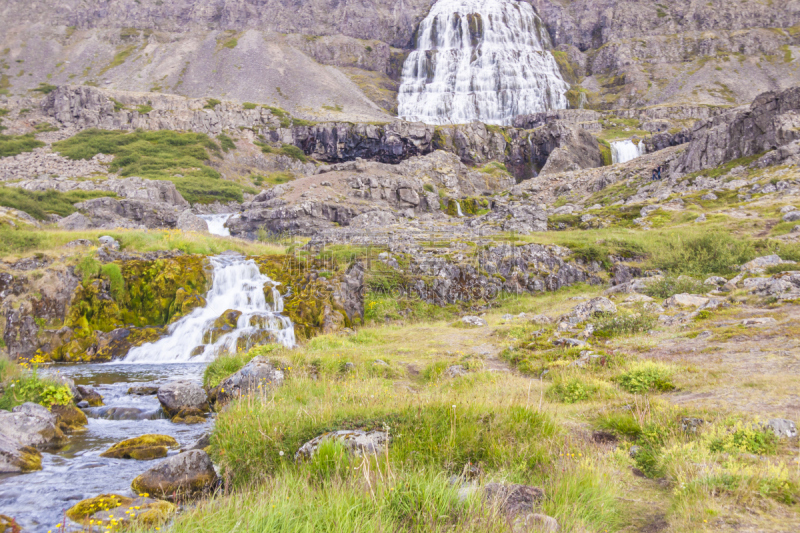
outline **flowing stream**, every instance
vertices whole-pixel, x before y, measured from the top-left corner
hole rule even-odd
[[[197,216],[207,223],[209,233],[216,235],[230,237],[230,230],[224,225],[232,215],[230,212],[225,214],[199,215]]]
[[[556,60],[550,52],[551,42],[543,23],[528,3],[511,0],[438,0],[419,26],[416,50],[410,53],[404,64],[398,98],[399,116],[405,119],[433,124],[466,123],[477,120],[489,124],[509,125],[516,115],[567,108],[566,92],[570,89],[562,77]]]
[[[283,298],[274,282],[261,273],[254,262],[238,255],[223,255],[211,258],[213,279],[206,306],[195,310],[172,325],[167,336],[154,343],[132,349],[124,360],[102,364],[54,365],[40,371],[70,377],[78,385],[90,385],[103,396],[105,406],[83,409],[89,421],[84,431],[71,434],[62,449],[42,450],[42,470],[25,474],[0,475],[0,513],[14,517],[26,532],[41,533],[56,529],[56,524],[65,522],[64,512],[80,500],[107,493],[133,496],[130,485],[134,478],[159,462],[103,458],[99,454],[121,440],[154,433],[173,436],[185,449],[211,428],[214,420],[210,417],[203,423],[191,425],[175,424],[166,418],[155,395],[142,396],[128,393],[130,387],[136,385],[159,386],[173,380],[190,380],[200,383],[206,364],[224,350],[258,343],[279,342],[287,346],[295,345],[292,321],[280,314],[283,309]],[[228,328],[219,335],[211,335],[215,320],[228,309],[240,312],[234,328]],[[70,524],[68,531],[79,531],[77,524]]]
[[[624,163],[644,155],[645,153],[645,147],[644,142],[635,143],[631,139],[627,140],[610,142],[612,158],[612,164]]]

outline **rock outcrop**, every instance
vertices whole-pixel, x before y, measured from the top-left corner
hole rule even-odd
[[[160,387],[157,393],[157,397],[165,412],[171,417],[179,415],[181,411],[190,410],[196,410],[202,412],[208,410],[208,399],[206,393],[200,385],[189,381],[174,381]]]
[[[759,95],[746,110],[736,110],[715,117],[696,127],[692,133],[692,140],[674,170],[674,175],[679,175],[719,166],[734,160],[778,149],[800,139],[800,86],[780,92],[769,92]]]
[[[64,436],[58,426],[58,417],[40,404],[28,402],[13,408],[11,412],[0,411],[0,433],[23,446],[46,446],[56,444],[63,440]]]
[[[273,365],[265,356],[258,356],[253,359],[237,372],[223,380],[215,390],[216,401],[222,403],[243,395],[259,392],[265,392],[283,384],[284,373]]]

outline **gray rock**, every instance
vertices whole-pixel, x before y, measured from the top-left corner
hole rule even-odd
[[[566,315],[562,319],[574,324],[582,322],[604,313],[616,314],[617,310],[616,306],[610,299],[603,297],[597,297],[579,304]]]
[[[741,270],[746,272],[755,273],[764,272],[767,267],[779,265],[785,263],[777,254],[771,254],[773,255],[759,257],[746,263],[741,266]]]
[[[719,198],[712,192],[707,193],[701,196],[701,200],[710,201],[716,200]]]
[[[788,205],[781,208],[780,211],[781,214],[784,214],[796,211],[798,211],[797,207],[790,205]]]
[[[767,422],[767,426],[774,434],[780,438],[793,438],[797,436],[798,432],[795,424],[793,421],[785,419],[771,419]]]
[[[631,458],[635,458],[637,454],[638,454],[640,450],[640,446],[636,445],[632,445],[629,451],[629,455]]]
[[[39,451],[32,447],[23,445],[17,440],[0,431],[0,474],[15,473],[13,474],[41,469],[41,455]]]
[[[101,245],[102,246],[112,250],[119,250],[121,244],[117,240],[110,236],[102,236],[98,238]]]
[[[302,445],[295,454],[295,461],[301,461],[310,460],[316,453],[321,443],[332,440],[339,442],[344,445],[351,454],[359,456],[363,454],[372,455],[380,455],[384,452],[388,439],[388,433],[378,430],[366,432],[362,430],[338,430],[318,436]]]
[[[785,222],[793,222],[800,221],[800,211],[793,211],[786,214],[781,218]]]
[[[445,377],[453,378],[465,376],[468,374],[467,370],[461,365],[452,365],[447,368],[444,373]]]
[[[514,531],[525,532],[533,531],[538,532],[556,532],[560,531],[560,527],[556,519],[547,515],[539,513],[533,513],[517,518],[514,522]]]
[[[461,323],[469,327],[483,327],[489,325],[483,318],[476,316],[466,316],[461,318]]]
[[[210,491],[218,483],[218,477],[214,469],[212,462],[207,453],[201,450],[190,450],[168,458],[134,479],[131,486],[135,493],[147,493],[158,498],[169,500],[183,499],[196,497]]]
[[[157,397],[164,410],[170,417],[174,416],[184,409],[197,409],[201,411],[208,411],[208,399],[205,391],[200,385],[193,382],[180,380],[182,381],[174,381],[161,386],[158,390]]]
[[[778,321],[771,317],[757,317],[755,318],[749,318],[742,321],[742,325],[747,326],[761,326],[770,324],[774,324]]]
[[[544,315],[535,315],[531,317],[530,316],[529,322],[530,322],[537,325],[546,325],[551,323],[552,321],[550,318]]]
[[[665,301],[664,306],[668,308],[673,307],[699,307],[709,302],[709,298],[697,295],[683,293],[674,295]]]
[[[706,422],[702,419],[693,417],[684,417],[681,421],[681,426],[683,431],[690,433],[696,433],[700,426],[701,426]]]
[[[545,496],[544,491],[540,488],[526,485],[512,484],[487,483],[484,488],[484,500],[493,505],[497,505],[501,509],[510,517],[529,514],[533,509],[534,505],[541,501]]]
[[[728,280],[722,277],[718,276],[711,276],[704,281],[704,284],[709,285],[719,286],[723,286]]]
[[[43,446],[57,443],[63,438],[63,434],[58,428],[57,416],[41,405],[32,402],[28,402],[13,408],[11,412],[0,411],[0,433],[24,446]]]
[[[191,210],[187,209],[182,212],[178,218],[176,225],[177,228],[183,231],[208,232],[208,226],[206,221],[196,216]]]
[[[231,399],[263,390],[265,391],[282,385],[284,380],[284,372],[272,365],[266,356],[258,356],[253,359],[237,372],[223,380],[217,389],[217,401],[223,403]]]

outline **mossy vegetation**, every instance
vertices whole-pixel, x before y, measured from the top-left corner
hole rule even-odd
[[[64,193],[56,190],[38,191],[29,191],[21,188],[0,186],[0,206],[8,207],[22,211],[41,221],[47,220],[49,214],[53,214],[64,217],[76,211],[75,204],[89,199],[101,197],[116,197],[115,193],[107,191],[91,191],[75,190]]]
[[[71,159],[89,159],[99,153],[115,155],[110,170],[124,176],[133,176],[172,181],[185,199],[192,203],[204,203],[242,201],[242,192],[257,192],[237,183],[223,180],[218,172],[208,165],[209,158],[222,154],[220,146],[204,134],[175,132],[166,130],[154,132],[138,131],[129,133],[91,129],[85,130],[70,138],[53,144],[54,150]]]
[[[24,135],[0,135],[0,157],[8,157],[20,154],[20,153],[33,151],[36,148],[44,146],[43,142],[36,140],[33,134],[28,134]]]

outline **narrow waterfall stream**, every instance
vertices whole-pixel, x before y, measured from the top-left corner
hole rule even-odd
[[[214,269],[213,285],[207,296],[207,306],[195,310],[170,326],[169,335],[153,343],[148,343],[131,350],[123,361],[127,363],[159,363],[208,362],[224,351],[245,350],[255,344],[262,344],[267,340],[292,347],[296,344],[292,321],[280,314],[283,310],[283,299],[275,284],[268,276],[261,274],[255,262],[238,255],[224,255],[210,258]],[[234,311],[232,318],[236,320],[236,327],[229,331],[223,326],[214,327],[216,320],[227,310]],[[267,301],[265,286],[270,290],[272,303]]]
[[[230,230],[224,225],[232,215],[231,213],[226,213],[224,214],[200,215],[198,217],[207,223],[209,233],[216,235],[230,237]]]
[[[628,140],[610,142],[612,158],[612,164],[624,163],[639,157],[645,154],[645,147],[644,142],[634,143],[633,140],[628,139]]]
[[[134,385],[159,386],[174,380],[188,380],[200,383],[207,363],[226,349],[244,348],[255,343],[277,342],[293,347],[295,343],[292,321],[280,314],[283,309],[283,299],[275,283],[260,272],[255,262],[238,255],[223,255],[211,258],[213,279],[205,307],[198,309],[171,325],[167,336],[154,343],[132,349],[123,361],[101,364],[54,365],[39,370],[48,374],[58,373],[74,380],[77,385],[90,385],[104,397],[104,406],[83,409],[89,421],[85,431],[71,434],[63,447],[56,450],[42,450],[42,470],[24,474],[0,475],[0,514],[12,515],[28,533],[43,533],[56,530],[56,524],[65,522],[64,512],[81,500],[110,492],[133,497],[130,484],[135,477],[157,464],[161,460],[143,461],[100,457],[101,453],[117,442],[147,434],[171,435],[185,449],[213,427],[212,415],[204,423],[189,425],[172,423],[163,413],[155,395],[138,396],[127,391]],[[240,313],[234,327],[214,332],[214,321],[228,310]],[[81,531],[79,525],[66,521],[63,531]]]
[[[419,27],[416,50],[410,53],[404,64],[398,98],[398,115],[404,119],[432,124],[467,123],[476,120],[491,124],[508,125],[516,115],[567,108],[566,92],[570,89],[562,77],[557,62],[549,50],[551,46],[549,36],[541,20],[528,3],[509,0],[438,0]]]

